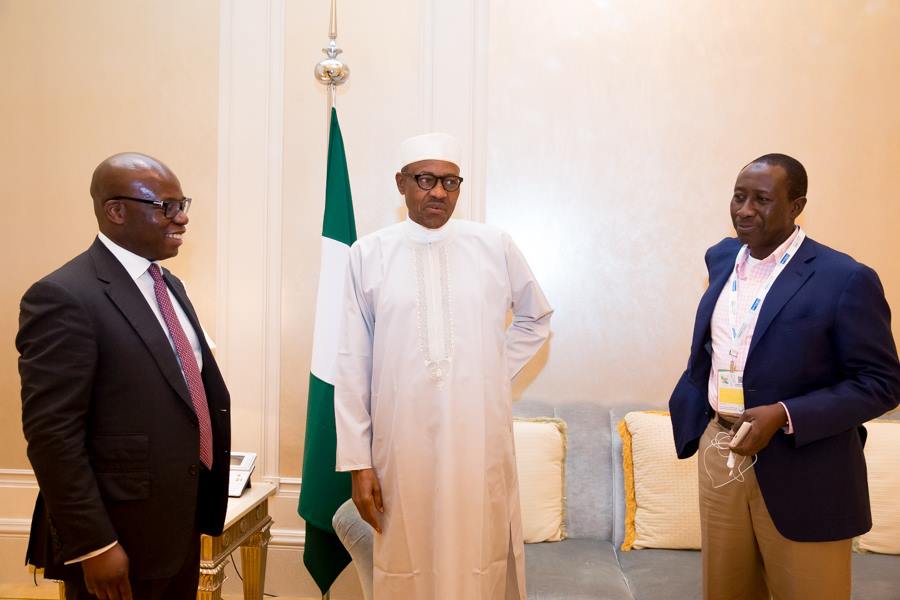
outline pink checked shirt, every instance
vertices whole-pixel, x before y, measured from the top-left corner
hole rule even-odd
[[[745,258],[737,267],[738,278],[737,293],[738,321],[741,323],[751,303],[775,268],[778,261],[799,233],[798,227],[793,234],[765,259],[758,260],[750,256],[749,252],[745,254]],[[726,283],[717,301],[711,321],[712,355],[712,366],[708,386],[708,396],[710,404],[714,410],[718,410],[717,371],[730,368],[731,358],[729,354],[731,347],[731,337],[729,319],[729,287]],[[747,331],[740,342],[735,359],[735,369],[743,372],[758,317],[762,308],[752,313],[747,326]],[[788,433],[792,433],[789,412],[788,414]]]

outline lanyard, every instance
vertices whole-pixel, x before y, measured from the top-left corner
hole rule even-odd
[[[728,283],[729,291],[729,326],[731,337],[731,347],[729,351],[730,363],[730,370],[735,372],[735,361],[738,355],[737,350],[747,331],[747,328],[752,316],[760,309],[764,300],[777,278],[786,267],[806,237],[805,232],[798,227],[795,238],[779,260],[770,275],[761,287],[746,312],[741,325],[737,326],[738,314],[737,299],[738,265],[745,260],[749,249],[747,244],[743,245],[736,256],[734,269]]]

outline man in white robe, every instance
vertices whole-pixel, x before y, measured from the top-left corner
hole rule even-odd
[[[406,140],[401,147],[401,170],[394,176],[408,209],[409,219],[361,238],[351,247],[336,371],[335,410],[337,437],[336,469],[352,473],[353,499],[362,517],[375,528],[374,559],[374,594],[376,600],[525,600],[524,552],[511,413],[511,380],[547,340],[552,310],[519,249],[507,234],[484,224],[450,219],[459,195],[460,146],[447,134],[427,134]],[[506,328],[508,311],[514,316]]]

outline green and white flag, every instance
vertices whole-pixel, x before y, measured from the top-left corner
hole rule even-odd
[[[336,436],[334,410],[334,380],[340,318],[345,278],[350,246],[357,238],[345,152],[336,110],[332,108],[328,147],[326,193],[322,235],[322,246],[309,391],[301,492],[298,511],[307,524],[303,560],[305,565],[323,594],[329,590],[334,581],[351,560],[332,528],[332,518],[336,509],[351,496],[350,474],[335,472]]]

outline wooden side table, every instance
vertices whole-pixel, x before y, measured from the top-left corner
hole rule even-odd
[[[268,512],[268,498],[276,492],[276,485],[266,482],[259,482],[247,489],[241,497],[229,499],[223,533],[219,536],[213,537],[206,535],[201,536],[200,576],[197,600],[220,600],[225,568],[229,555],[240,546],[243,575],[244,600],[262,600],[264,591],[267,549],[270,536],[270,529],[273,521]]]

